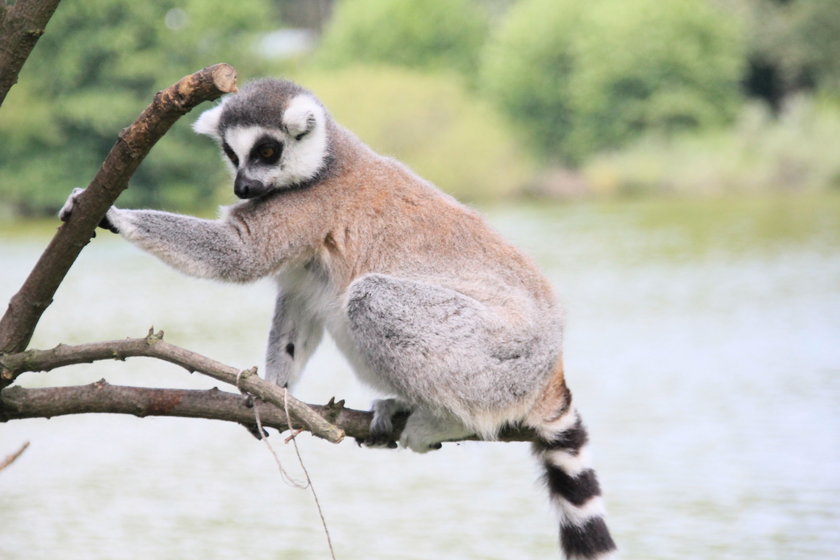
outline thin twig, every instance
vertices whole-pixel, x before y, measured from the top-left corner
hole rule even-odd
[[[28,447],[31,443],[27,441],[19,449],[19,450],[12,454],[7,456],[0,464],[0,471],[2,471],[18,459]]]
[[[298,444],[297,439],[293,437],[292,441],[296,455],[307,482],[307,485],[312,495],[325,533],[326,539],[332,560],[336,560],[334,548],[322,507],[312,480],[302,458]],[[284,410],[288,424],[291,425],[291,419],[289,411],[288,398],[289,400],[288,390],[286,390],[286,397],[284,401]]]

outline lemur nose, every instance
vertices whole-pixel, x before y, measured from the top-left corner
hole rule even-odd
[[[242,199],[246,199],[255,197],[263,193],[264,189],[264,186],[261,181],[248,178],[241,173],[236,176],[234,187],[234,192],[236,196]]]

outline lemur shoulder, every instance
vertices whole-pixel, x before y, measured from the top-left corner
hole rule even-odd
[[[266,357],[266,378],[283,386],[293,386],[326,330],[332,336],[360,379],[390,397],[375,401],[372,434],[390,433],[393,412],[411,411],[399,444],[420,453],[439,447],[441,442],[475,433],[491,439],[504,424],[523,424],[537,430],[534,452],[544,464],[550,496],[561,512],[561,548],[572,558],[608,558],[616,548],[606,527],[598,482],[587,458],[587,436],[565,383],[562,362],[562,314],[550,286],[531,261],[496,234],[481,217],[392,159],[377,154],[335,121],[311,93],[290,81],[263,79],[252,82],[200,116],[193,128],[219,142],[234,179],[234,192],[242,201],[225,209],[216,221],[157,211],[110,208],[103,224],[185,274],[240,283],[273,276],[278,288]],[[71,215],[76,189],[60,212],[63,220]]]

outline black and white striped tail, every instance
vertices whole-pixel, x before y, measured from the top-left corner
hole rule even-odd
[[[533,445],[534,454],[543,462],[546,471],[545,478],[552,501],[560,512],[560,543],[563,551],[569,560],[605,560],[615,557],[616,547],[605,522],[605,514],[599,483],[595,472],[591,466],[587,447],[588,435],[576,410],[570,407],[567,412],[549,424],[538,427],[539,439]]]

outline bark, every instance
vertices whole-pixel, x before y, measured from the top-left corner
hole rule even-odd
[[[251,425],[255,423],[255,407],[257,408],[262,426],[275,428],[281,432],[290,429],[284,408],[258,400],[249,401],[240,394],[220,390],[216,388],[208,390],[189,390],[115,386],[103,380],[88,385],[50,388],[35,388],[9,387],[0,394],[0,421],[43,417],[48,418],[65,415],[89,413],[114,413],[134,415],[139,417],[162,416],[211,419]],[[344,408],[343,401],[331,401],[325,405],[310,405],[312,410],[317,412],[326,422],[340,422],[350,436],[363,439],[367,437],[370,420],[370,413]],[[307,426],[292,418],[292,428],[306,430]]]
[[[59,4],[59,0],[17,0],[13,5],[5,6],[5,0],[0,5],[0,106],[4,101],[6,96],[13,85],[17,83],[19,73],[45,29],[48,22]]]
[[[157,93],[153,101],[130,127],[123,130],[97,173],[83,194],[78,197],[76,207],[68,222],[62,224],[17,294],[12,297],[6,312],[0,321],[0,353],[18,352],[26,348],[42,314],[52,301],[52,297],[82,249],[90,240],[98,224],[119,195],[127,186],[130,177],[153,146],[167,131],[176,120],[201,102],[215,99],[225,93],[236,91],[236,73],[234,68],[226,64],[215,64],[183,78],[171,86]],[[13,378],[3,371],[0,375],[0,388],[9,384]]]

